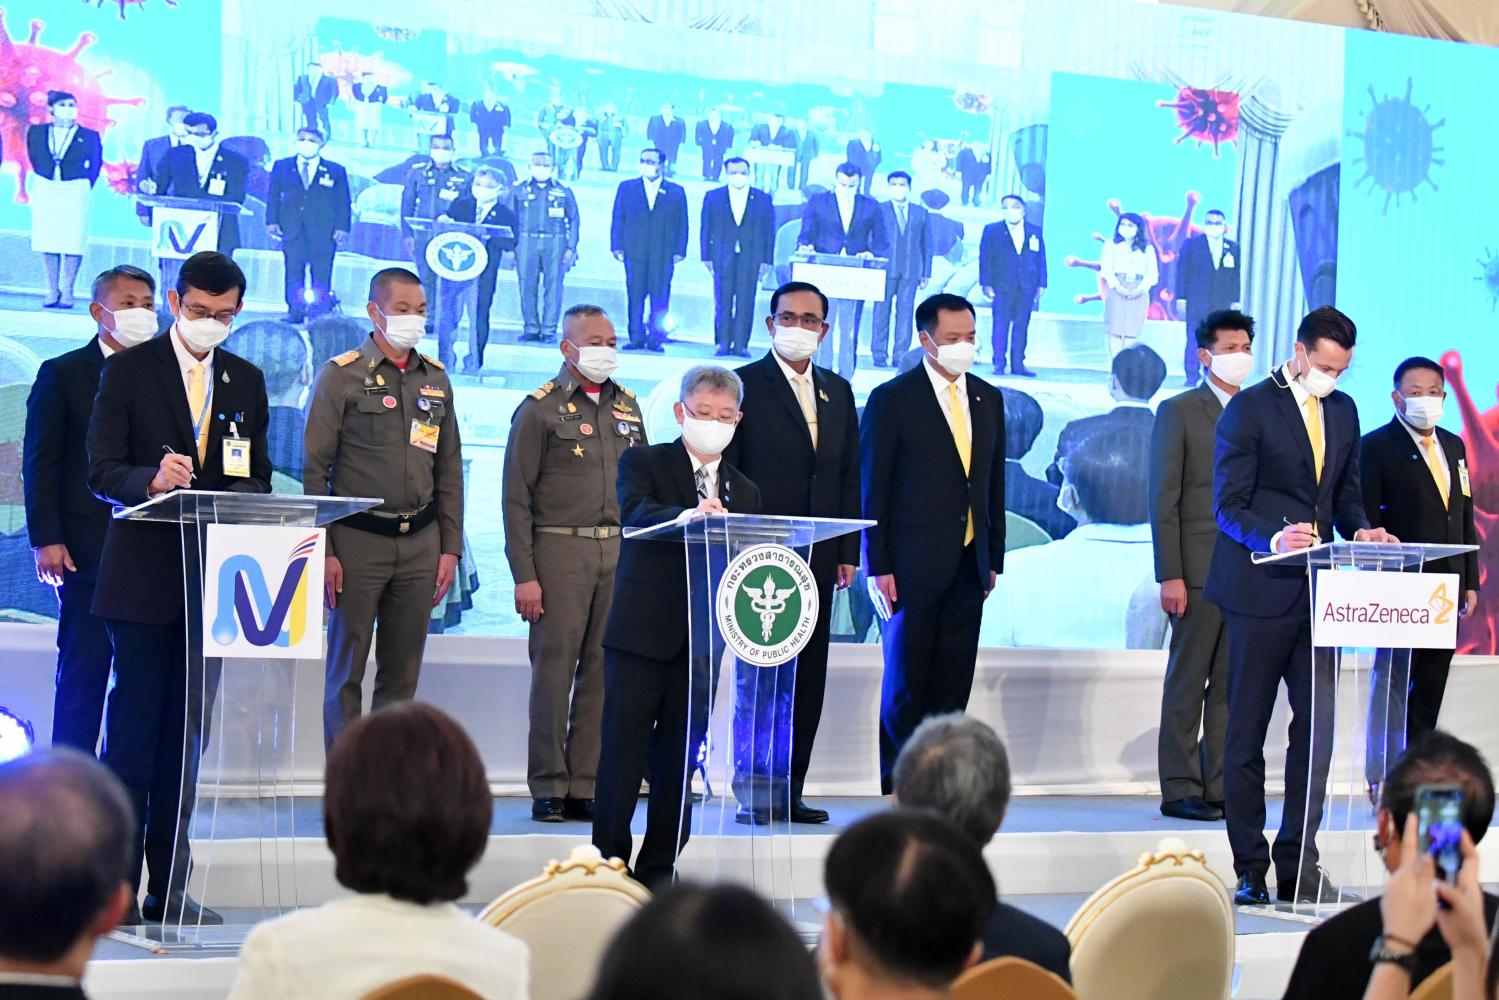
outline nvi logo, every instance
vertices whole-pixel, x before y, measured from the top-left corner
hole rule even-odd
[[[196,251],[199,242],[208,227],[206,223],[199,223],[188,232],[188,227],[176,220],[168,220],[159,224],[155,251],[157,255],[176,254],[189,256]]]
[[[310,614],[309,600],[321,598],[309,588],[309,560],[317,550],[321,535],[314,534],[301,541],[290,551],[274,600],[271,595],[261,561],[248,554],[238,553],[227,556],[219,567],[217,577],[217,605],[211,631],[212,640],[221,646],[231,646],[241,637],[254,647],[285,647],[298,645],[307,633]]]

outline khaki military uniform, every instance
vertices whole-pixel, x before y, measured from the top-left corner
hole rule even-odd
[[[602,637],[611,602],[620,543],[620,512],[615,486],[618,458],[627,448],[646,442],[643,420],[633,393],[612,381],[603,384],[596,405],[565,366],[558,376],[529,394],[513,416],[505,460],[503,503],[507,558],[516,584],[540,581],[544,615],[530,627],[529,650],[532,669],[527,781],[533,798],[593,799],[604,692]]]
[[[439,282],[425,256],[432,237],[431,228],[415,231],[407,220],[411,218],[434,220],[448,212],[454,201],[468,193],[472,178],[471,172],[453,163],[441,168],[429,160],[412,165],[404,181],[401,202],[400,227],[403,237],[411,237],[414,243],[413,260],[425,292],[429,308],[427,331],[429,335],[436,331],[440,319],[457,311],[457,289],[446,296],[440,296]],[[454,364],[455,358],[452,348],[452,331],[450,327],[445,337],[439,337],[439,361],[445,366]]]
[[[304,487],[309,494],[383,498],[378,508],[331,525],[327,540],[328,555],[339,558],[344,572],[343,590],[330,617],[324,707],[324,743],[330,747],[343,727],[361,715],[363,678],[373,639],[377,664],[372,708],[412,697],[416,690],[441,553],[461,556],[463,505],[461,446],[450,381],[441,363],[412,351],[406,372],[384,356],[371,336],[361,348],[335,357],[321,369],[309,407],[304,438]]]

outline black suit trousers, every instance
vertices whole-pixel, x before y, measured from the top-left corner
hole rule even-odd
[[[331,279],[336,246],[331,233],[309,234],[304,230],[285,234],[282,243],[284,266],[285,299],[291,316],[320,315],[330,309]],[[312,290],[314,297],[309,303],[304,296],[304,290]],[[310,284],[306,277],[310,270]]]
[[[675,265],[670,251],[664,248],[656,248],[647,254],[638,256],[626,254],[624,261],[626,281],[629,339],[632,344],[661,344],[667,335],[659,327],[661,320],[668,314],[670,305],[670,289]],[[646,306],[647,298],[650,302],[648,313]]]
[[[490,248],[490,261],[477,280],[476,299],[470,345],[470,364],[482,364],[485,349],[489,338],[491,309],[496,290],[501,251],[495,248]]]
[[[993,364],[998,368],[1004,364],[1007,356],[1011,371],[1024,365],[1028,336],[1028,331],[1035,295],[1021,288],[1009,293],[997,288],[992,308],[993,330],[991,343]]]
[[[891,793],[894,763],[900,751],[920,723],[929,716],[966,710],[975,670],[984,593],[980,585],[974,544],[966,546],[951,579],[942,587],[921,588],[896,578],[899,600],[883,630],[882,645],[884,663],[880,716],[880,761],[882,794]]]
[[[72,747],[92,756],[97,748],[111,667],[112,645],[104,621],[90,612],[95,585],[93,578],[80,578],[77,573],[67,573],[59,590],[59,617],[57,633],[58,658],[56,672],[52,732],[52,745]]]
[[[736,254],[726,263],[714,266],[713,283],[715,311],[715,342],[718,347],[739,351],[747,350],[754,319],[759,265],[744,254]]]
[[[914,329],[913,320],[919,277],[887,278],[885,299],[874,306],[871,352],[875,362],[897,361],[911,349]],[[891,321],[893,311],[895,322],[894,335],[891,339]]]
[[[1335,668],[1330,649],[1320,649],[1313,652],[1309,604],[1299,601],[1281,618],[1257,618],[1224,611],[1229,647],[1228,718],[1224,749],[1224,787],[1226,820],[1236,876],[1253,870],[1264,876],[1273,860],[1278,882],[1288,885],[1302,872],[1309,872],[1319,861],[1315,838],[1322,816],[1333,743]],[[1271,850],[1263,837],[1266,819],[1264,745],[1278,689],[1283,680],[1292,712],[1286,761],[1285,798],[1280,827]]]

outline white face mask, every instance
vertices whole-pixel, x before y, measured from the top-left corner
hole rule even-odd
[[[798,362],[811,358],[818,346],[820,335],[815,331],[805,329],[799,326],[783,326],[777,325],[774,330],[773,345],[777,353],[787,361]]]
[[[743,189],[748,187],[750,182],[750,178],[747,174],[737,173],[731,173],[727,175],[727,183],[729,187],[737,189]]]
[[[639,166],[639,171],[642,178],[648,180],[653,180],[657,178],[660,169],[659,164],[649,163],[641,163]]]
[[[434,164],[441,166],[445,166],[451,162],[453,158],[453,151],[450,149],[434,147],[429,150],[429,155]]]
[[[492,204],[498,200],[500,189],[494,186],[485,186],[477,185],[473,187],[473,193],[477,202],[483,204]]]
[[[1298,377],[1304,389],[1312,396],[1320,399],[1329,395],[1336,389],[1337,378],[1326,373],[1311,364],[1308,356],[1303,353],[1302,358],[1306,371]]]
[[[1014,207],[1005,209],[1005,219],[1011,224],[1017,224],[1023,221],[1024,217],[1024,212],[1023,208]]]
[[[609,379],[617,369],[617,349],[606,346],[582,346],[577,348],[577,355],[573,362],[574,366],[583,377],[596,384],[601,384]]]
[[[535,166],[533,165],[530,169],[531,177],[535,180],[543,183],[547,182],[551,179],[553,172],[553,167]]]
[[[890,199],[894,202],[905,202],[909,194],[909,188],[904,185],[893,185],[888,188]]]
[[[306,140],[299,140],[296,144],[297,155],[302,158],[310,160],[318,156],[320,150],[320,146],[316,141]]]
[[[1126,244],[1132,243],[1137,233],[1137,229],[1132,225],[1120,226],[1118,232],[1119,240]]]
[[[129,308],[117,311],[103,310],[113,318],[113,329],[107,329],[110,336],[122,348],[133,347],[153,338],[158,330],[158,316],[153,310],[145,308]]]
[[[178,316],[176,323],[177,331],[184,343],[195,352],[204,353],[212,350],[224,341],[230,333],[230,327],[214,318],[191,319]]]
[[[1212,355],[1210,367],[1212,374],[1225,383],[1234,386],[1239,386],[1247,379],[1253,366],[1253,354],[1241,352]]]
[[[1056,504],[1058,509],[1073,519],[1078,521],[1078,504],[1075,486],[1070,483],[1064,482],[1058,493]]]
[[[418,314],[404,314],[388,315],[380,312],[385,325],[382,331],[387,341],[397,349],[412,349],[419,343],[425,334],[427,318]]]
[[[76,107],[59,105],[52,109],[52,114],[55,120],[60,123],[69,124],[75,120],[77,115],[77,111]]]
[[[681,425],[681,430],[683,441],[701,455],[714,456],[720,455],[732,440],[735,430],[735,425],[713,420],[707,420],[685,415]]]
[[[1225,232],[1225,225],[1221,223],[1209,223],[1204,226],[1204,232],[1210,238],[1217,239],[1222,237]]]
[[[198,149],[206,151],[214,145],[215,139],[215,135],[204,135],[190,134],[186,137],[188,143]]]
[[[947,372],[956,376],[960,376],[966,373],[974,363],[976,352],[976,343],[966,341],[937,345],[936,363]]]
[[[1405,405],[1404,416],[1408,423],[1419,430],[1427,430],[1436,426],[1443,416],[1444,404],[1443,397],[1402,397]]]

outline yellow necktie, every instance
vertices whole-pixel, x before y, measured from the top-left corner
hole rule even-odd
[[[956,447],[966,475],[971,470],[971,444],[957,384],[950,383],[948,389],[949,404],[952,431]],[[975,536],[973,514],[970,506],[964,540],[965,546],[972,542]]]
[[[206,454],[209,422],[204,412],[206,395],[205,380],[205,370],[203,364],[195,364],[190,370],[188,398],[191,420],[201,423],[197,433],[196,446],[200,467],[206,462]]]
[[[799,374],[794,376],[798,401],[806,422],[813,446],[815,451],[818,443],[818,419],[816,409],[811,394],[811,388],[808,378],[804,375]]]
[[[1444,473],[1437,452],[1436,437],[1434,433],[1429,436],[1422,437],[1421,442],[1425,455],[1427,465],[1435,481],[1445,507],[1450,506],[1450,485],[1448,477]]]
[[[1325,443],[1321,424],[1319,400],[1315,396],[1308,395],[1304,404],[1306,412],[1306,426],[1314,459],[1314,468],[1317,482],[1319,482],[1323,471]]]

